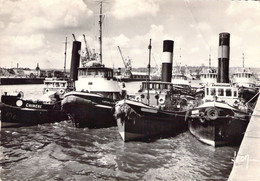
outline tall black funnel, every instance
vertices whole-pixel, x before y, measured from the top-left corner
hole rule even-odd
[[[70,78],[73,82],[74,81],[78,80],[78,69],[80,61],[80,56],[79,51],[81,48],[81,42],[77,41],[73,41],[72,53],[71,60],[70,76]]]
[[[218,73],[217,82],[220,83],[229,83],[229,66],[230,48],[230,34],[228,33],[220,33],[219,36],[219,42],[218,59]]]
[[[170,40],[164,40],[163,43],[163,47],[162,64],[162,76],[161,81],[166,82],[171,82],[172,74],[172,67],[173,57],[173,53],[174,41]]]

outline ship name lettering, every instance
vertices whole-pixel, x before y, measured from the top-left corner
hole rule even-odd
[[[32,104],[26,103],[26,107],[35,108],[42,108],[42,105],[34,104]]]

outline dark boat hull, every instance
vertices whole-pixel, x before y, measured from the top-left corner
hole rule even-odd
[[[69,116],[75,124],[76,127],[100,128],[104,128],[109,127],[116,126],[116,121],[114,117],[113,118],[114,103],[113,101],[105,100],[101,97],[79,97],[74,95],[70,95],[70,96],[65,97],[62,102],[62,108]]]
[[[63,112],[59,110],[36,109],[30,108],[20,108],[7,105],[3,104],[2,106],[1,113],[1,127],[4,128],[11,127],[30,126],[40,124],[58,122],[65,120],[69,117]]]
[[[9,127],[28,126],[47,123],[57,122],[65,120],[69,117],[61,110],[60,100],[59,102],[46,102],[39,100],[27,100],[22,98],[22,93],[18,93],[17,95],[7,95],[7,93],[4,95],[2,95],[1,100],[0,106],[1,112],[1,126],[2,128]]]
[[[233,113],[229,113],[227,112],[229,111],[225,110],[222,112],[227,114],[226,115],[222,115],[217,118],[212,119],[208,119],[204,117],[191,115],[188,119],[188,126],[190,133],[194,136],[200,141],[204,143],[212,146],[233,145],[237,145],[241,143],[249,121],[249,115],[244,114],[240,114],[240,116],[237,115],[239,114],[230,115]]]
[[[147,141],[159,138],[165,137],[174,136],[178,134],[187,129],[187,124],[185,121],[185,112],[177,112],[163,111],[143,104],[138,102],[126,100],[121,100],[126,102],[123,104],[125,111],[119,111],[120,107],[116,107],[116,111],[115,111],[117,119],[118,130],[121,136],[124,141],[143,140]]]

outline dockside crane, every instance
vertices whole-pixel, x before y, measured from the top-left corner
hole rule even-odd
[[[125,61],[120,48],[118,45],[119,52],[120,54],[125,67],[126,69],[127,67],[127,63]]]
[[[91,56],[92,58],[92,53],[88,47],[88,46],[85,35],[84,33],[83,36],[85,45],[86,53],[86,57],[89,61],[90,59]]]

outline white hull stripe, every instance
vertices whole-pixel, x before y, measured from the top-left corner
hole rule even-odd
[[[98,104],[96,105],[94,106],[96,107],[109,109],[113,109],[112,108],[111,106],[102,105]]]

